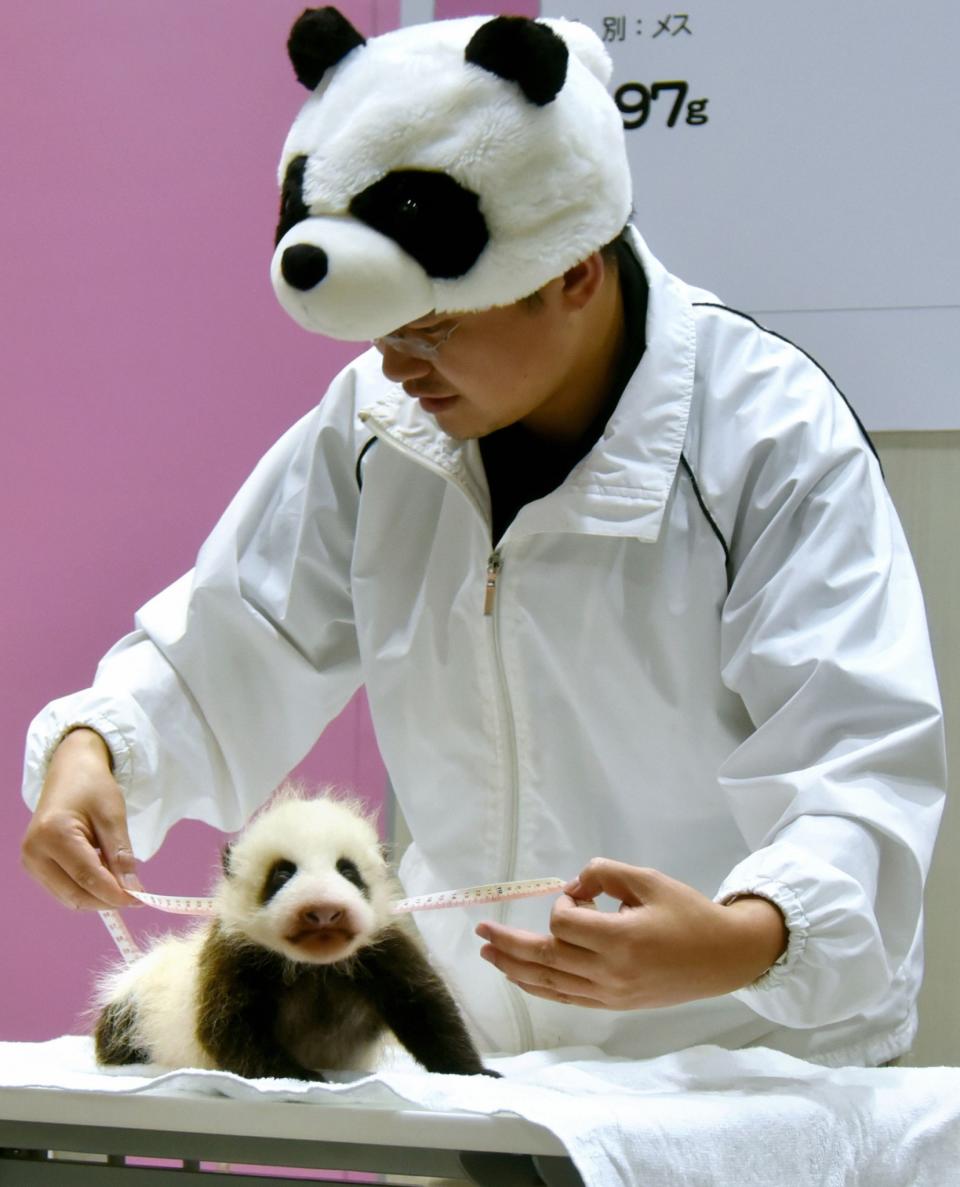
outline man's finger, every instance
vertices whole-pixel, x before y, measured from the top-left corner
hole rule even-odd
[[[529,983],[518,981],[511,982],[528,994],[548,1000],[556,1001],[562,1004],[567,1004],[596,1009],[606,1008],[606,1003],[597,997],[579,996],[575,994],[558,993],[541,986]]]
[[[581,899],[592,900],[601,894],[606,894],[630,906],[641,906],[663,886],[664,876],[656,870],[640,868],[607,858],[595,858],[564,888],[567,895],[576,900]]]
[[[129,895],[87,842],[78,837],[72,837],[51,859],[75,886],[75,897],[83,907],[121,907],[140,904]]]
[[[576,972],[589,965],[593,958],[592,952],[560,940],[555,935],[537,933],[490,922],[483,922],[475,930],[477,935],[493,944],[498,950],[515,959],[546,966],[560,968]]]
[[[586,909],[582,904],[565,895],[557,899],[552,910],[550,924],[551,932],[561,942],[594,955],[607,952],[612,942],[616,942],[616,935],[622,925],[616,912]]]
[[[555,964],[524,959],[522,955],[513,955],[491,943],[484,946],[480,953],[481,957],[494,965],[510,980],[524,988],[535,987],[544,996],[549,996],[556,1000],[571,1000],[582,997],[589,998],[596,992],[596,988],[589,978],[567,971]]]
[[[477,926],[476,934],[490,942],[481,951],[481,956],[492,963],[513,980],[530,980],[534,983],[559,988],[563,977],[562,990],[569,993],[583,993],[592,982],[592,971],[595,965],[596,953],[558,939],[554,936],[529,932],[500,925],[488,923]]]
[[[98,826],[96,840],[103,863],[114,877],[119,885],[127,889],[144,890],[137,875],[137,862],[128,836],[124,828]]]
[[[73,910],[101,910],[110,905],[100,900],[83,889],[51,859],[44,859],[29,870],[33,875],[60,903]]]

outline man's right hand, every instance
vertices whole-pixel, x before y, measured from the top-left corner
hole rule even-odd
[[[66,906],[76,909],[106,909],[139,904],[123,888],[141,889],[127,829],[126,807],[120,787],[112,776],[110,754],[101,736],[91,729],[79,728],[66,735],[53,754],[40,798],[22,844],[22,863],[29,873]]]

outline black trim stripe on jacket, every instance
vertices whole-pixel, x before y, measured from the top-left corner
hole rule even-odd
[[[730,552],[726,541],[715,519],[707,507],[692,469],[685,455],[681,453],[680,462],[690,481],[696,498],[702,512],[723,550],[725,566],[729,572]]]
[[[358,456],[355,469],[355,475],[358,491],[362,491],[363,480],[362,471],[362,466],[365,456],[372,446],[376,444],[379,438],[375,435],[366,441]]]
[[[750,315],[718,302],[693,302],[694,306],[717,309],[745,319],[762,331],[796,349],[822,373],[840,397],[852,416],[864,439],[877,461],[883,475],[883,466],[878,452],[865,427],[850,401],[826,369],[804,349],[785,336],[765,326]]]

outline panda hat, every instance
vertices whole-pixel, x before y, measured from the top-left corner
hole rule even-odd
[[[538,290],[614,238],[626,223],[631,206],[631,187],[621,116],[606,89],[612,64],[598,37],[584,25],[561,20],[533,21],[523,17],[467,18],[406,27],[367,41],[335,8],[306,10],[294,25],[287,45],[298,79],[312,92],[287,135],[280,166],[282,205],[270,275],[282,306],[304,328],[345,340],[371,340],[428,314],[473,311],[510,304]]]

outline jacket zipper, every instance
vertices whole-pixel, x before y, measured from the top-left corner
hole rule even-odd
[[[498,577],[502,564],[502,557],[499,549],[495,549],[491,554],[488,561],[484,594],[483,612],[485,616],[492,616],[494,609]]]
[[[503,843],[507,864],[504,874],[505,882],[515,879],[518,838],[519,767],[515,726],[509,688],[504,667],[500,635],[497,596],[498,581],[503,565],[502,548],[493,549],[488,560],[484,593],[483,615],[491,620],[490,630],[498,696],[501,735],[505,741],[507,751],[508,803]],[[506,982],[506,994],[523,1049],[532,1050],[534,1039],[530,1016],[520,990]],[[503,901],[495,910],[497,921],[504,922],[508,905]]]
[[[517,747],[511,701],[504,668],[500,640],[496,598],[499,575],[503,566],[502,548],[493,548],[487,563],[483,604],[483,615],[491,619],[491,638],[497,687],[501,734],[506,741],[509,790],[508,826],[503,833],[507,866],[503,881],[511,881],[515,878],[518,837],[518,814],[517,809],[519,782]],[[487,520],[482,508],[466,487],[447,471],[396,439],[373,417],[364,417],[380,438],[456,486],[475,508],[486,526]],[[520,990],[505,981],[504,988],[522,1050],[532,1050],[534,1038],[529,1014]],[[496,908],[497,921],[503,921],[508,905],[505,901]]]

